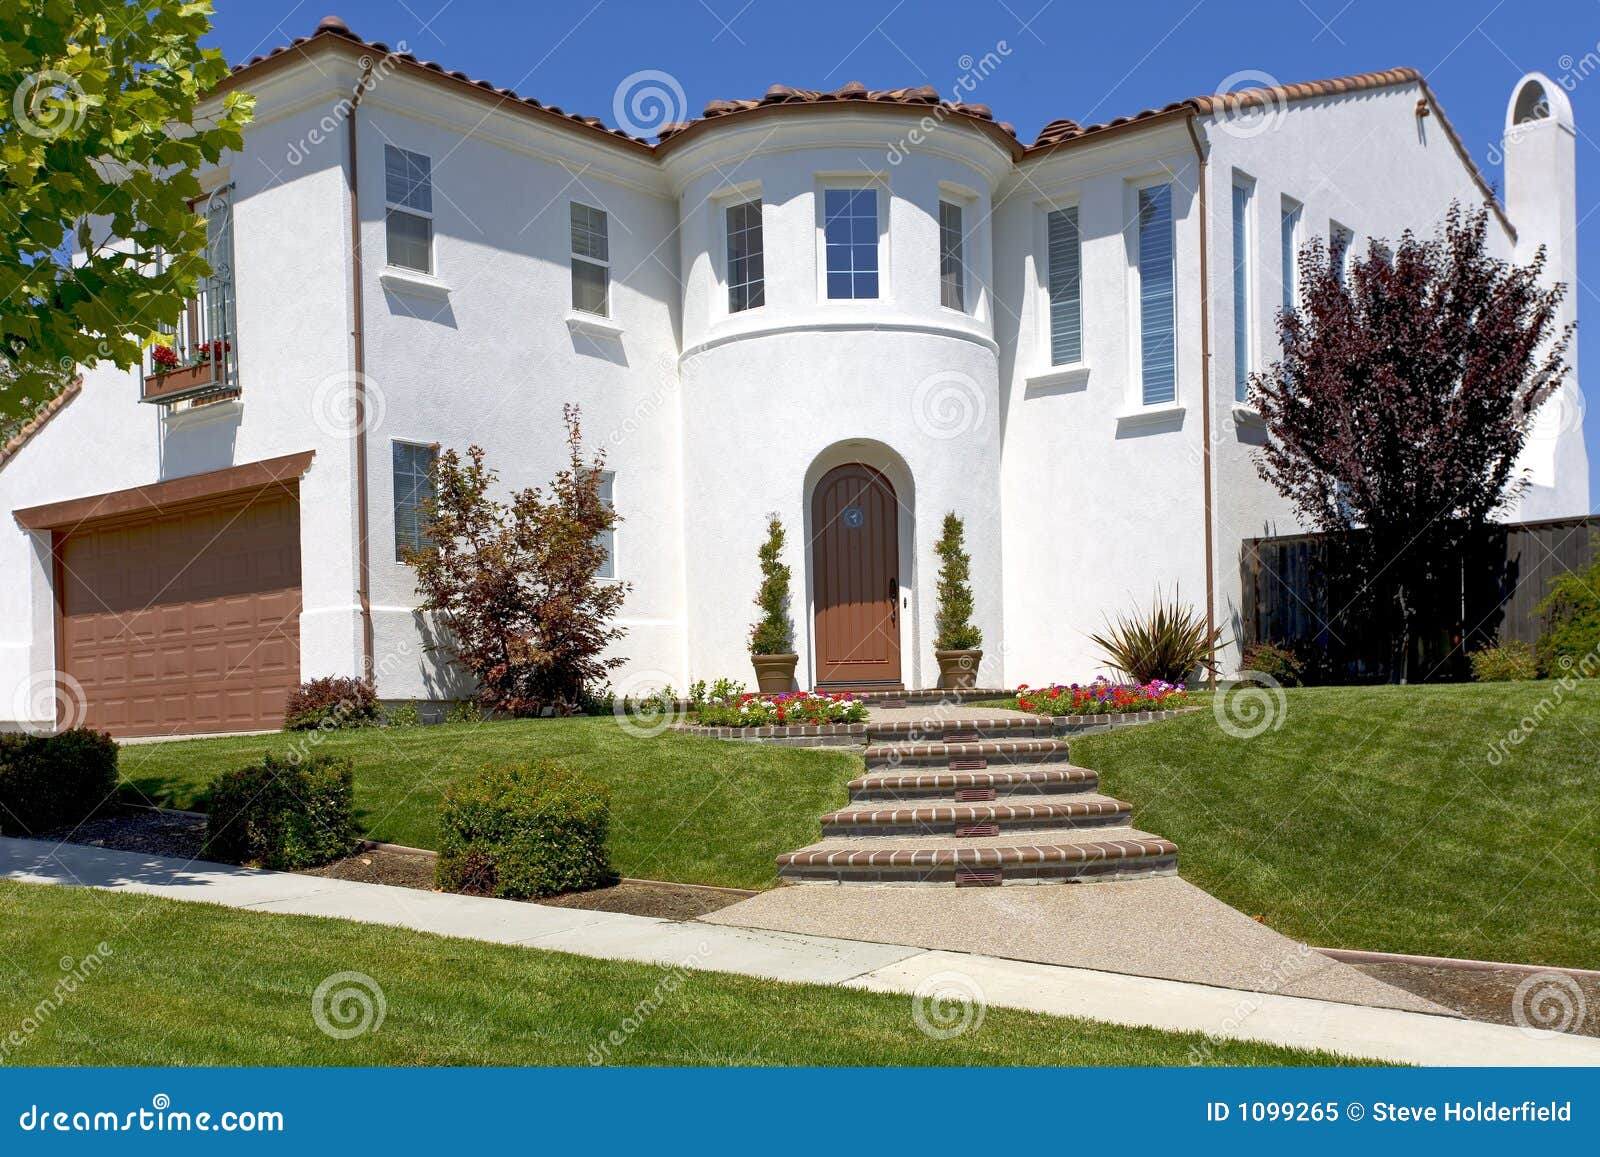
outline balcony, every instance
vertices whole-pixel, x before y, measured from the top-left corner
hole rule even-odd
[[[230,205],[224,188],[195,207],[208,220],[207,258],[213,273],[201,282],[197,296],[188,302],[175,327],[164,330],[147,353],[140,401],[166,406],[184,402],[198,404],[238,395],[239,387],[235,344],[236,324],[232,269]]]

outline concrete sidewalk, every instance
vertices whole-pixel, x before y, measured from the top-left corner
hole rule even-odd
[[[81,846],[0,837],[0,878],[23,882],[104,888],[258,911],[323,916],[602,958],[661,963],[789,981],[843,985],[888,993],[946,992],[951,984],[974,1000],[1046,1013],[1333,1051],[1397,1062],[1442,1065],[1600,1065],[1600,1039],[1546,1034],[1413,1012],[1235,990],[1207,985],[878,943],[561,908],[162,858]]]

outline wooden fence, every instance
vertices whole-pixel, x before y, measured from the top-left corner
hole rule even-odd
[[[1596,559],[1600,517],[1503,524],[1489,529],[1479,547],[1471,551],[1460,566],[1459,601],[1444,617],[1459,625],[1435,638],[1416,640],[1415,668],[1437,678],[1459,678],[1467,675],[1466,652],[1495,641],[1537,641],[1543,626],[1536,609],[1556,575],[1585,569]],[[1244,644],[1269,641],[1324,655],[1332,678],[1354,680],[1381,678],[1386,670],[1388,638],[1370,610],[1370,596],[1358,589],[1342,590],[1330,580],[1326,536],[1306,534],[1244,540],[1241,550],[1241,625]]]

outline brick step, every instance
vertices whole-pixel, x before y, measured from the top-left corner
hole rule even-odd
[[[1097,772],[1065,763],[1055,763],[1044,766],[1001,766],[993,770],[953,771],[946,768],[920,768],[872,771],[849,782],[848,789],[852,802],[947,799],[951,802],[978,802],[1022,796],[1096,791],[1099,783]]]
[[[1127,878],[1176,872],[1177,848],[1171,842],[1130,827],[1110,827],[1088,832],[1058,835],[1046,842],[1029,842],[1011,837],[965,838],[930,836],[831,838],[776,858],[780,877],[795,882],[953,884],[957,886],[992,886],[1004,884],[1061,882],[1085,879]]]
[[[950,705],[980,701],[1008,699],[1014,697],[1015,692],[1002,689],[983,688],[971,689],[921,689],[903,690],[865,688],[849,692],[856,698],[872,705],[882,705],[893,703],[912,707],[945,704]],[[818,689],[827,693],[839,693],[837,688],[826,687]]]
[[[1131,805],[1096,793],[1082,792],[1069,795],[1036,794],[986,802],[957,803],[953,798],[909,802],[881,801],[853,804],[821,817],[823,838],[847,838],[865,836],[922,835],[956,836],[962,838],[1044,832],[1081,827],[1127,826],[1131,819]]]
[[[868,770],[937,766],[955,770],[984,770],[996,767],[1066,762],[1069,756],[1068,745],[1065,741],[1045,738],[1014,739],[955,742],[919,742],[870,744],[864,754]]]
[[[884,745],[901,743],[968,742],[1025,738],[1052,738],[1056,731],[1055,723],[1048,717],[1002,717],[964,716],[941,718],[931,715],[926,720],[868,721],[866,729],[869,744]]]

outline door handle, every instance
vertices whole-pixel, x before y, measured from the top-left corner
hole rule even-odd
[[[899,605],[899,598],[897,576],[891,576],[888,581],[892,625],[897,625],[897,621]]]

